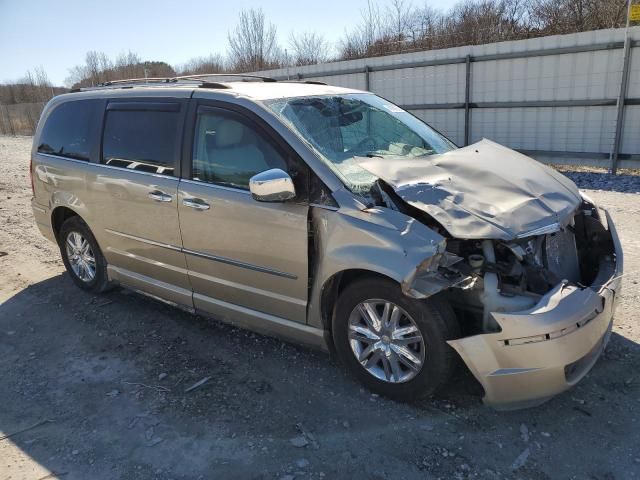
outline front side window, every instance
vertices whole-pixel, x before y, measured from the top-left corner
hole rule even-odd
[[[270,100],[265,103],[328,164],[351,190],[365,195],[377,179],[357,164],[360,157],[382,157],[391,161],[395,158],[417,158],[446,152],[455,148],[454,144],[409,113],[381,98],[371,94],[348,94],[307,97],[299,97]]]
[[[144,110],[124,110],[112,109],[107,111],[103,137],[102,164],[146,172],[173,176],[175,171],[176,147],[178,143],[180,116],[180,111]]]
[[[274,143],[259,131],[245,118],[232,112],[218,109],[201,109],[198,113],[196,124],[192,160],[192,179],[242,189],[248,189],[250,178],[258,173],[274,168],[279,168],[287,172],[287,163],[284,157]]]
[[[79,100],[64,103],[54,108],[47,118],[40,137],[37,149],[39,153],[51,154],[73,159],[89,161],[91,155],[92,135],[97,109],[100,103],[96,100]]]

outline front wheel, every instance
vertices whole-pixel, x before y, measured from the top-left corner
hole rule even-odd
[[[333,320],[334,341],[338,357],[348,370],[373,391],[392,398],[410,400],[431,395],[448,380],[454,369],[457,359],[455,352],[445,341],[459,337],[459,324],[449,305],[438,299],[416,300],[405,296],[397,284],[387,279],[365,279],[348,285],[338,299]]]

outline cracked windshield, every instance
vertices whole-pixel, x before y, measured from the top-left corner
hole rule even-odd
[[[314,149],[329,165],[352,191],[365,194],[369,191],[376,178],[357,164],[360,159],[370,157],[392,158],[407,157],[421,158],[455,149],[455,145],[414,116],[395,105],[379,97],[369,94],[351,94],[347,95],[305,97],[283,99],[267,102],[268,107],[287,123],[289,127]]]

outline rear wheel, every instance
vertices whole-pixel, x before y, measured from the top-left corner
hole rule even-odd
[[[340,359],[350,372],[373,391],[389,397],[406,400],[428,396],[433,393],[448,380],[454,369],[457,357],[454,351],[445,341],[459,337],[459,325],[453,312],[447,304],[438,299],[416,300],[405,296],[397,284],[389,280],[376,278],[358,281],[347,286],[338,299],[333,322],[333,329],[336,351]]]
[[[106,291],[110,286],[107,275],[106,262],[98,245],[90,229],[80,217],[74,216],[66,220],[61,227],[58,237],[62,258],[67,271],[74,283],[85,290],[96,293]]]

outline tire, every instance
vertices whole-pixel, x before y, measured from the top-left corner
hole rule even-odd
[[[73,216],[64,221],[59,232],[58,241],[63,262],[68,273],[74,283],[84,290],[94,293],[101,293],[107,291],[112,286],[108,279],[107,272],[107,263],[91,231],[84,221],[79,216]],[[88,244],[88,249],[83,252],[81,258],[84,263],[79,263],[72,257],[77,256],[71,251],[72,245],[78,246]],[[93,258],[93,265],[88,259]],[[76,242],[80,239],[87,242]],[[88,274],[93,270],[93,275]]]
[[[397,400],[408,401],[430,396],[449,380],[457,364],[457,354],[445,341],[460,337],[460,327],[451,307],[445,302],[437,298],[415,300],[403,294],[398,284],[390,280],[379,278],[368,278],[349,284],[340,295],[337,302],[332,324],[334,341],[337,355],[341,362],[352,375],[374,392]],[[358,359],[352,345],[355,340],[355,348],[362,354],[367,353],[363,347],[369,345],[372,337],[367,336],[366,342],[349,338],[350,331],[358,340],[364,337],[353,328],[360,328],[366,323],[359,305],[373,299],[388,302],[400,308],[397,318],[401,318],[405,314],[411,317],[400,320],[399,328],[380,329],[381,340],[372,342],[386,349],[378,353],[379,361],[373,364],[373,354],[369,356],[371,372]],[[409,341],[419,337],[413,326],[418,328],[422,341],[405,345],[411,352],[414,359],[423,356],[419,371],[406,365],[418,365],[412,361],[402,364],[409,359],[397,353],[404,340]],[[373,306],[379,317],[383,317],[385,305],[372,302],[364,310]],[[409,327],[403,331],[414,331],[400,336],[400,328]],[[396,369],[391,368],[394,361]]]

